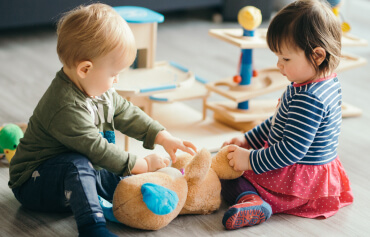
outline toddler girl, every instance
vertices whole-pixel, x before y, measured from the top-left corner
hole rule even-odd
[[[236,203],[224,214],[223,223],[226,229],[234,229],[246,226],[250,226],[264,222],[274,213],[285,213],[310,218],[322,217],[326,218],[335,214],[341,207],[351,204],[353,200],[348,178],[338,157],[337,151],[341,122],[341,106],[342,100],[341,87],[336,74],[332,73],[339,64],[341,52],[341,27],[335,16],[326,2],[315,0],[298,0],[286,6],[274,17],[268,29],[267,36],[267,42],[269,47],[278,57],[277,65],[280,71],[291,83],[281,97],[275,114],[242,136],[234,138],[222,145],[230,145],[229,163],[236,170],[241,170],[245,171],[241,178],[229,181],[222,180],[222,194],[227,202]]]

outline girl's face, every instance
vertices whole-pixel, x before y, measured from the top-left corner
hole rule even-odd
[[[301,84],[301,83],[305,83],[315,79],[316,74],[315,69],[311,63],[307,59],[303,50],[296,48],[290,48],[285,45],[281,49],[281,53],[275,52],[278,58],[277,66],[282,74],[287,77],[289,81]]]

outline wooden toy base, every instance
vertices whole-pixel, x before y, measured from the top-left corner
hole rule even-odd
[[[195,81],[191,87],[187,88],[179,88],[178,90],[174,91],[157,94],[150,96],[149,95],[149,100],[150,108],[147,114],[151,116],[152,116],[152,107],[153,103],[171,103],[179,101],[191,100],[196,99],[202,99],[203,109],[203,120],[207,119],[206,118],[206,108],[205,104],[208,96],[209,96],[209,93],[204,84],[197,81]]]
[[[257,120],[249,122],[235,122],[223,116],[222,114],[218,113],[214,113],[214,116],[213,116],[215,120],[228,126],[243,133],[244,133],[252,129],[256,126],[260,124],[263,120]]]
[[[202,114],[199,112],[181,102],[173,102],[175,103],[165,104],[153,103],[153,118],[161,123],[173,135],[181,139],[191,141],[198,149],[205,148],[211,151],[211,152],[218,151],[223,142],[237,136],[241,135],[240,131],[237,131],[216,121],[211,118],[202,119]],[[136,154],[140,157],[143,157],[150,154],[155,153],[168,157],[168,155],[161,146],[156,146],[154,150],[147,150],[142,147],[142,142],[129,138],[130,143],[129,148],[129,152]],[[124,149],[124,142],[125,136],[118,132],[116,134],[116,143]]]
[[[208,91],[203,84],[197,81],[195,81],[190,87],[182,88],[180,88],[175,91],[160,93],[149,96],[149,99],[153,101],[153,102],[164,103],[168,103],[187,100],[198,99],[204,98],[208,96]]]
[[[346,53],[342,53],[341,59],[340,63],[335,71],[337,72],[341,72],[347,70],[354,69],[352,68],[360,67],[366,65],[367,62],[365,58],[360,57]]]
[[[125,98],[130,101],[134,104],[142,109],[147,114],[152,117],[152,111],[153,103],[171,103],[181,101],[197,99],[202,99],[204,104],[209,93],[203,84],[197,81],[196,81],[189,87],[183,88],[179,88],[174,91],[165,92],[151,95],[152,96],[141,96],[141,95],[130,97]],[[202,113],[205,115],[205,112]]]
[[[361,109],[347,103],[343,103],[342,106],[342,116],[343,118],[352,117],[357,117],[362,115],[362,111]]]
[[[234,45],[242,49],[261,48],[265,48],[267,47],[266,38],[267,29],[265,28],[260,28],[256,30],[255,31],[255,36],[253,37],[249,37],[243,36],[243,30],[241,29],[213,29],[209,30],[209,35]]]
[[[249,122],[258,121],[264,120],[273,114],[274,114],[278,100],[249,100],[249,110],[241,110],[237,108],[237,103],[229,101],[217,102],[207,102],[206,105],[207,108],[213,110],[216,115],[216,117],[221,118],[225,118],[225,120],[235,123]]]
[[[275,68],[269,68],[269,69],[258,70],[258,76],[252,78],[251,84],[247,86],[241,86],[234,82],[232,78],[227,78],[223,80],[206,84],[207,89],[234,101],[237,102],[241,102],[278,90],[285,88],[290,82],[280,73],[279,69]]]
[[[148,95],[155,93],[163,92],[175,89],[182,87],[189,87],[195,82],[195,78],[193,73],[181,68],[177,67],[172,63],[164,62],[156,62],[153,68],[147,68],[129,69],[119,74],[120,78],[119,82],[113,86],[119,94],[124,97],[128,97]]]
[[[343,33],[342,36],[342,47],[345,46],[366,46],[368,45],[368,41],[364,39],[362,39],[353,35],[349,33]]]
[[[242,49],[263,48],[267,48],[266,36],[267,32],[267,28],[260,28],[255,31],[255,37],[247,37],[243,36],[243,29],[213,29],[209,30],[209,35],[219,39],[236,46]],[[342,35],[342,46],[367,46],[368,44],[367,40],[362,39],[348,33]]]
[[[171,103],[169,102],[198,98],[205,98],[208,94],[208,92],[204,86],[196,80],[194,74],[176,63],[171,62],[171,63],[163,61],[164,62],[156,62],[153,68],[146,68],[130,69],[121,73],[119,82],[114,86],[118,94],[130,101],[139,107],[150,116],[152,115],[152,103],[154,102]]]
[[[206,102],[205,107],[214,111],[214,118],[218,121],[223,123],[237,130],[244,131],[248,131],[249,129],[245,130],[244,128],[249,128],[253,122],[257,125],[262,121],[266,119],[270,116],[274,114],[276,108],[277,102],[276,100],[250,100],[249,103],[250,109],[246,110],[241,110],[237,108],[237,103],[229,101],[217,102]],[[342,118],[353,117],[357,117],[362,115],[362,110],[359,108],[347,103],[342,103]]]

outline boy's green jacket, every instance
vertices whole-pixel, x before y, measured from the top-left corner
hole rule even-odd
[[[124,176],[130,174],[137,158],[133,153],[124,152],[122,148],[108,141],[114,141],[114,130],[117,130],[128,136],[143,141],[144,148],[153,149],[155,138],[158,132],[165,128],[153,120],[140,109],[117,94],[113,88],[99,97],[93,98],[87,96],[77,88],[61,69],[39,102],[30,119],[24,137],[20,141],[15,154],[10,164],[10,180],[8,184],[10,188],[18,187],[30,178],[34,170],[45,161],[62,153],[75,152],[85,155],[95,167],[100,167],[119,175]]]

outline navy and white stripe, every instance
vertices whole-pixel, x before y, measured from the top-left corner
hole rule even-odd
[[[285,167],[296,163],[300,164],[315,165],[319,165],[328,163],[337,157],[338,137],[340,133],[341,119],[341,105],[342,97],[340,84],[335,76],[323,80],[298,86],[293,84],[289,85],[283,95],[275,116],[268,119],[244,135],[254,149],[250,155],[250,160],[253,171],[257,174]],[[263,149],[266,140],[269,146],[267,149]]]

